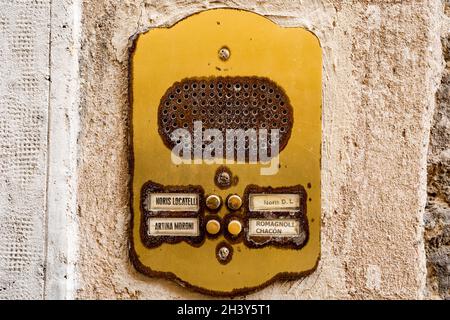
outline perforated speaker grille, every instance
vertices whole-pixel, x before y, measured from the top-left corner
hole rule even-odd
[[[267,129],[267,155],[271,157],[271,129],[279,129],[279,151],[283,150],[287,143],[290,136],[293,123],[293,110],[288,98],[283,89],[271,80],[267,78],[257,77],[209,77],[205,78],[188,78],[174,84],[169,88],[161,99],[158,111],[158,120],[159,132],[166,146],[171,149],[176,145],[177,141],[171,141],[171,133],[178,128],[186,129],[194,137],[194,121],[201,121],[203,132],[207,129],[219,129],[224,137],[226,137],[226,129],[241,129],[245,130],[252,129]],[[249,148],[256,145],[249,142],[250,137],[244,141],[245,154],[248,155]],[[233,154],[237,155],[239,145],[235,142]],[[226,145],[224,140],[223,150],[225,155]]]

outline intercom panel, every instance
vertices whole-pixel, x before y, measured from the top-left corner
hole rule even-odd
[[[216,9],[195,14],[167,28],[152,29],[136,39],[130,60],[131,152],[131,209],[132,213],[131,258],[137,270],[151,277],[164,277],[201,292],[219,295],[234,295],[258,289],[278,279],[293,279],[313,272],[320,256],[321,192],[321,79],[322,61],[319,40],[304,28],[282,27],[255,13],[231,9]]]

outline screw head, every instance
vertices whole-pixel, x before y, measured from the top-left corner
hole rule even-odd
[[[231,182],[231,177],[229,173],[224,171],[225,172],[220,172],[217,176],[217,182],[220,186],[224,187],[226,186],[230,186]]]
[[[220,48],[218,52],[219,58],[223,61],[225,61],[229,59],[231,54],[229,48],[225,46],[221,48]]]
[[[222,246],[218,251],[217,255],[219,260],[223,261],[227,260],[228,257],[230,253],[230,251],[226,246]]]

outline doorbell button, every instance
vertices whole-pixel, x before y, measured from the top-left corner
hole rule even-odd
[[[236,220],[232,220],[228,225],[228,231],[231,235],[236,236],[237,236],[241,233],[242,229],[242,225],[240,221]]]
[[[220,222],[214,219],[207,221],[206,228],[207,232],[212,235],[216,235],[220,231],[221,227]]]
[[[234,211],[240,209],[242,205],[242,200],[240,196],[236,195],[230,195],[227,200],[227,205],[229,209]]]
[[[206,205],[208,209],[212,210],[216,210],[221,206],[222,200],[220,196],[216,195],[209,195],[206,199]]]

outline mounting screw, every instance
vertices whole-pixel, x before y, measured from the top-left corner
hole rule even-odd
[[[230,57],[230,51],[228,47],[225,46],[221,48],[218,53],[220,59],[224,61],[228,60]]]
[[[229,186],[231,183],[231,178],[229,173],[224,171],[225,172],[220,172],[217,176],[217,183],[222,186]]]
[[[222,261],[226,261],[230,253],[230,251],[225,245],[218,250],[218,259]]]

